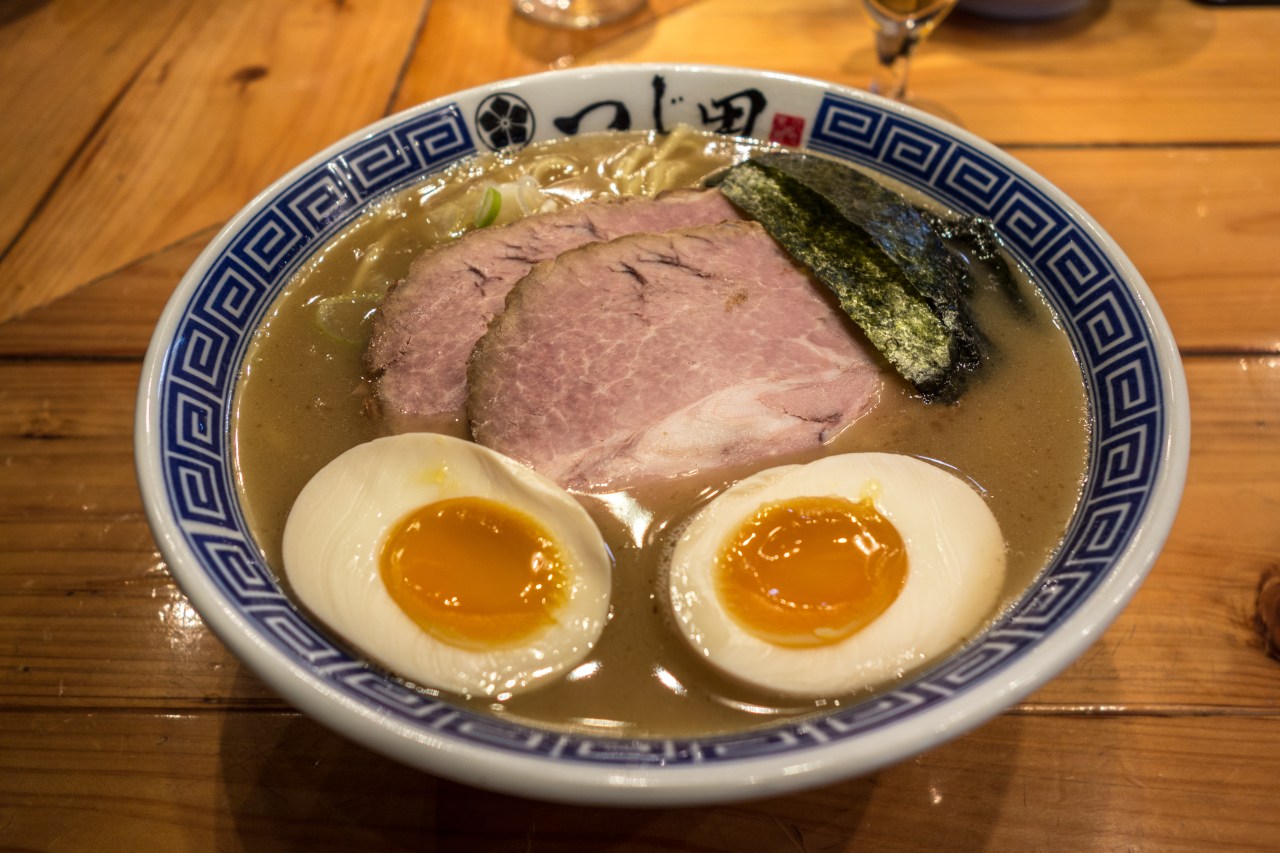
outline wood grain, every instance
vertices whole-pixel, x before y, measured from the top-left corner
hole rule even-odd
[[[55,4],[14,1],[0,8],[0,100],[0,150],[7,153],[0,161],[0,258],[62,179],[65,171],[165,39],[183,13],[183,5],[163,0],[140,0],[124,4],[103,0],[74,0]]]
[[[183,276],[219,229],[214,227],[198,232],[86,284],[80,288],[0,325],[0,357],[21,358],[126,358],[141,360],[164,308]]]
[[[274,0],[246,4],[227,0],[196,0],[119,99],[0,264],[5,299],[0,301],[0,320],[14,316],[228,217],[279,176],[326,146],[381,116],[399,77],[401,61],[414,37],[423,5],[416,2],[351,2]]]
[[[1016,149],[1011,152],[1071,197],[1109,233],[1147,281],[1183,352],[1280,352],[1280,197],[1280,149],[1269,147],[1216,148],[1195,146],[1170,148],[1120,148],[1104,150]]]
[[[690,809],[586,809],[482,792],[399,766],[292,714],[18,713],[0,714],[0,820],[7,834],[41,850],[109,849],[327,850],[380,849],[575,851],[654,851],[1051,850],[1071,838],[1097,849],[1219,850],[1266,851],[1280,832],[1280,816],[1272,807],[1280,761],[1280,718],[1152,718],[1004,716],[945,746],[872,775],[807,792],[737,805]]]
[[[1182,0],[1128,0],[1122,4],[1095,0],[1082,15],[1050,23],[1010,25],[958,14],[947,20],[913,58],[911,88],[924,108],[938,111],[998,145],[1280,142],[1280,89],[1273,84],[1280,69],[1280,55],[1264,46],[1280,24],[1268,8],[1218,10]],[[768,0],[746,4],[728,0],[704,0],[665,17],[653,27],[639,29],[575,57],[575,65],[614,62],[686,62],[750,66],[823,79],[864,89],[875,65],[871,32],[864,18],[844,0]],[[1243,50],[1258,59],[1240,63]]]

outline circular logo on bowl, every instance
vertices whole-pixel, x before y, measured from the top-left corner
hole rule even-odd
[[[485,98],[476,110],[475,125],[478,134],[488,147],[495,150],[511,146],[522,147],[532,139],[535,126],[534,114],[528,103],[518,96],[508,93],[496,93]]]

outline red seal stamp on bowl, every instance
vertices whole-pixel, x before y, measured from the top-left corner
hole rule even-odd
[[[802,141],[805,124],[805,119],[799,116],[779,113],[773,119],[769,136],[769,141],[788,146],[799,146]]]

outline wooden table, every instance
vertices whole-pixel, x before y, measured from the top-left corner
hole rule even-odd
[[[609,812],[533,803],[440,781],[365,751],[295,713],[224,650],[173,584],[143,519],[131,461],[133,398],[150,329],[182,272],[221,224],[270,181],[321,148],[383,115],[459,88],[549,67],[619,61],[676,60],[758,66],[861,86],[873,68],[870,34],[851,0],[654,0],[640,17],[586,35],[545,30],[512,17],[506,0],[8,0],[0,5],[0,533],[0,847],[37,850],[516,849],[841,850],[1280,849],[1280,663],[1266,656],[1252,622],[1258,577],[1280,561],[1280,31],[1280,8],[1221,9],[1181,0],[1095,0],[1084,14],[1053,23],[1014,26],[956,13],[917,57],[913,89],[1041,173],[1088,209],[1128,252],[1152,287],[1180,343],[1192,395],[1192,454],[1184,504],[1165,551],[1130,607],[1078,662],[1026,701],[963,738],[868,777],[780,799],[715,808]]]

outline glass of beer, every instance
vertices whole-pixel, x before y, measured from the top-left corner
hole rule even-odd
[[[875,33],[878,68],[871,82],[870,91],[899,100],[906,100],[910,59],[915,49],[941,22],[956,4],[957,0],[862,0]]]

